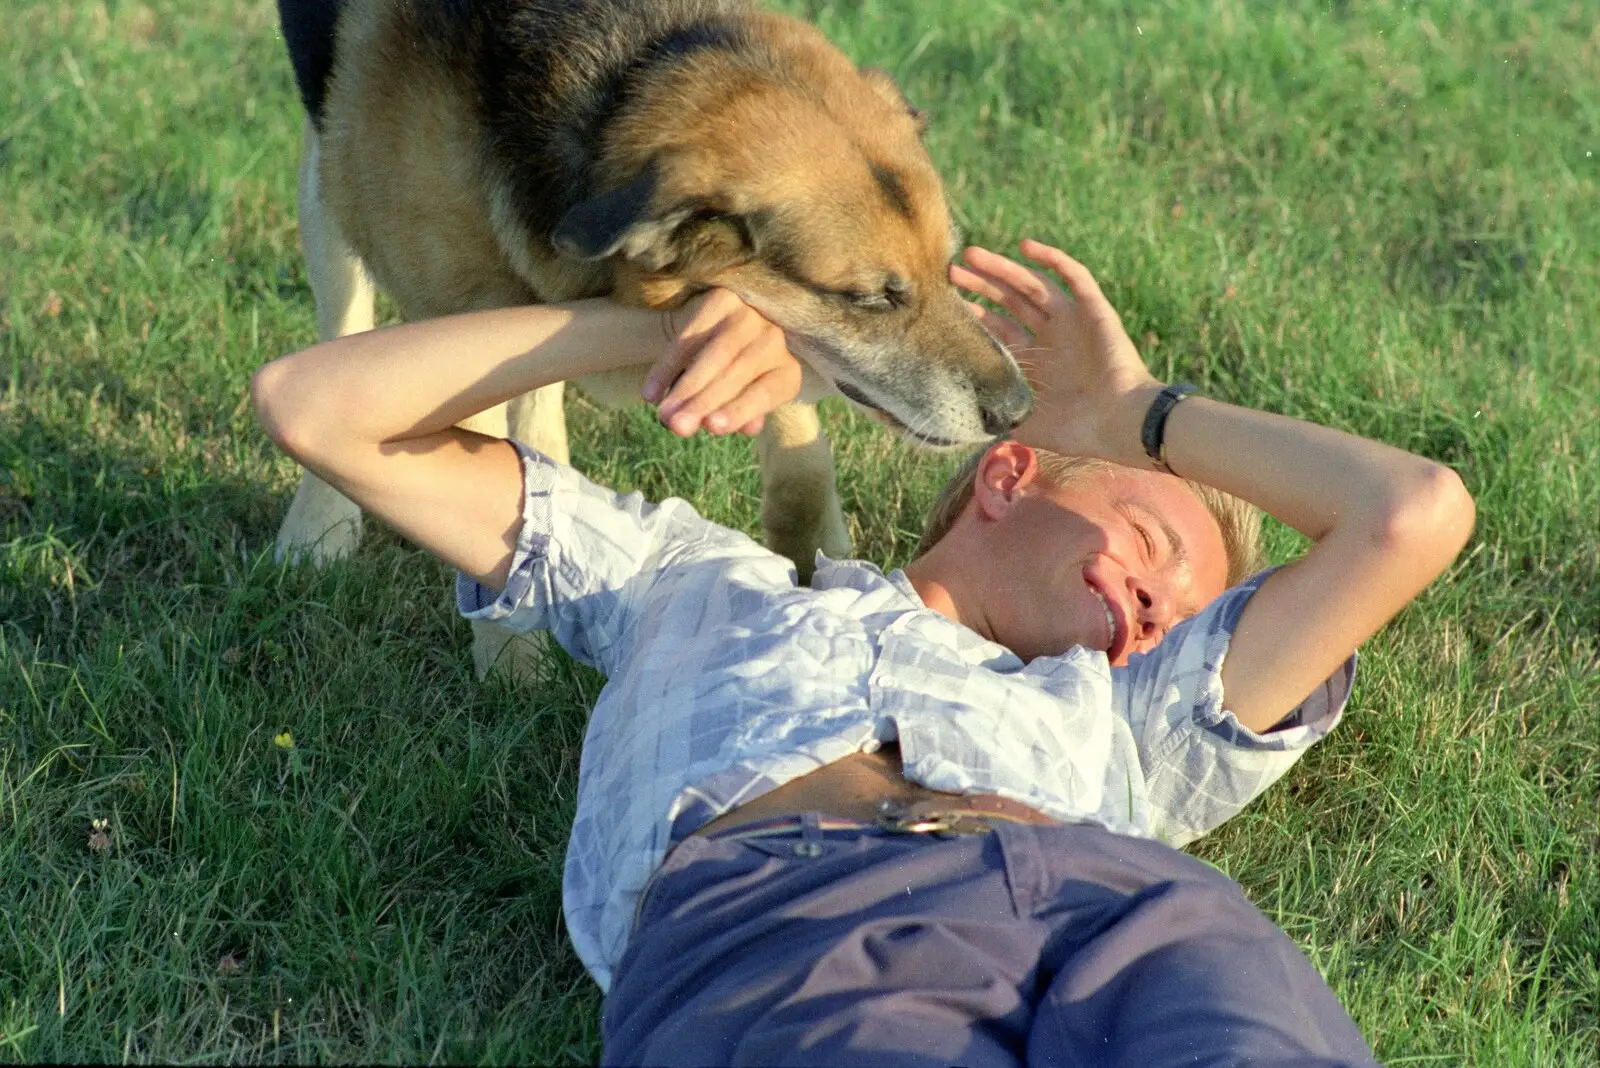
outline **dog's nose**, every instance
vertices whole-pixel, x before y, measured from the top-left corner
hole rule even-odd
[[[998,389],[980,390],[978,399],[981,419],[985,432],[993,436],[999,436],[1009,431],[1028,417],[1033,407],[1033,396],[1025,382],[1019,378],[1003,383]]]

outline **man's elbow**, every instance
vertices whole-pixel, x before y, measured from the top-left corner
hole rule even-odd
[[[292,358],[282,358],[271,362],[257,370],[250,380],[250,399],[258,420],[272,441],[295,459],[304,462],[314,450],[316,429],[319,422],[310,410],[310,397],[299,381]]]
[[[1426,462],[1406,481],[1403,493],[1397,495],[1388,508],[1380,537],[1386,552],[1398,554],[1416,566],[1428,568],[1436,577],[1453,563],[1469,539],[1475,524],[1475,503],[1456,471],[1441,464]]]

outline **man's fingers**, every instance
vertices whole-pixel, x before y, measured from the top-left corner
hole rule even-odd
[[[953,264],[950,269],[950,279],[958,287],[988,299],[1000,305],[1021,321],[1024,326],[1037,333],[1048,324],[1048,315],[1039,306],[1002,280],[988,273],[983,273]]]
[[[749,385],[752,368],[746,361],[738,360],[728,366],[721,375],[707,383],[705,387],[690,398],[667,420],[667,425],[677,433],[688,435],[703,425],[714,433],[721,433],[737,425],[722,414],[722,410],[744,393]]]
[[[697,300],[684,326],[677,331],[677,335],[667,352],[651,366],[642,389],[645,399],[651,403],[661,403],[681,375],[694,364],[704,349],[728,333],[735,314],[747,310],[737,296],[727,290],[713,289]]]
[[[744,332],[728,330],[716,335],[701,349],[678,377],[671,389],[660,403],[659,408],[663,421],[697,396],[710,384],[728,372],[749,341]]]
[[[681,345],[674,345],[651,365],[644,381],[641,392],[647,402],[655,404],[663,400],[667,392],[678,379],[688,365],[694,349],[687,349]]]
[[[709,313],[706,304],[701,304],[662,355],[649,368],[641,391],[646,401],[653,404],[662,402],[670,390],[703,349],[718,336],[715,330],[720,321],[720,315]]]
[[[998,282],[959,264],[952,264],[949,269],[949,276],[952,283],[962,289],[1001,304],[1007,294],[1005,288]]]
[[[1092,274],[1084,265],[1063,251],[1032,239],[1024,239],[1020,245],[1021,252],[1030,259],[1047,267],[1059,276],[1076,298],[1080,300],[1105,300],[1104,296]]]
[[[674,433],[688,437],[703,427],[714,433],[744,430],[759,432],[767,411],[798,396],[802,375],[798,361],[788,352],[783,333],[729,291],[713,289],[701,301],[667,353],[650,368],[644,388],[646,398],[658,403],[658,418]]]
[[[773,368],[758,376],[741,390],[738,395],[719,407],[704,420],[705,429],[713,433],[727,433],[735,430],[751,435],[760,431],[767,413],[798,395],[800,376],[798,367],[779,366]]]
[[[967,308],[982,325],[1008,348],[1014,349],[1031,347],[1034,343],[1033,335],[1010,318],[974,302],[965,302]]]
[[[661,408],[662,421],[676,433],[687,437],[702,427],[717,434],[735,431],[798,395],[802,376],[800,365],[788,351],[780,331],[767,327],[735,352],[730,348],[708,346],[708,351],[687,371]]]
[[[1043,312],[1050,312],[1060,299],[1058,291],[1048,279],[1030,268],[1011,259],[978,246],[971,246],[963,253],[963,258],[972,269],[993,278],[1012,289]]]
[[[1033,335],[1009,318],[975,302],[964,302],[966,306],[985,328],[1010,350],[1032,347],[1034,343]]]

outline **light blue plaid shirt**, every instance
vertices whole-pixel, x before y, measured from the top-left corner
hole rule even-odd
[[[637,494],[617,495],[521,446],[525,485],[523,523],[506,589],[498,594],[463,576],[458,583],[458,608],[467,618],[499,621],[517,631],[548,629],[574,657],[609,676],[589,722],[581,759],[577,811],[565,865],[563,893],[567,926],[579,956],[604,990],[625,947],[639,894],[670,846],[719,814],[844,756],[897,740],[908,778],[937,791],[1002,794],[1063,821],[1091,821],[1113,831],[1183,845],[1222,823],[1272,783],[1337,723],[1353,677],[1354,657],[1278,728],[1264,735],[1245,728],[1224,707],[1219,671],[1237,618],[1262,576],[1231,590],[1170,632],[1156,651],[1113,669],[1102,652],[1079,648],[1024,664],[1013,652],[927,608],[902,572],[886,575],[868,563],[820,560],[811,588],[797,587],[791,563],[742,534],[706,521],[681,499],[651,505]]]

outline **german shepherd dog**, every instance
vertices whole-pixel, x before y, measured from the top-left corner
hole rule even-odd
[[[727,0],[279,0],[282,25],[308,121],[299,182],[299,221],[323,339],[373,327],[372,281],[412,320],[493,307],[609,295],[630,304],[668,309],[713,286],[729,288],[783,329],[792,350],[814,371],[805,398],[836,391],[921,444],[970,445],[1009,430],[1030,411],[1031,397],[1015,361],[975,322],[946,278],[957,240],[939,179],[921,142],[921,120],[886,73],[858,68],[809,24]],[[832,458],[812,404],[801,401],[772,412],[757,445],[763,477],[762,519],[769,544],[809,577],[816,550],[845,556],[850,542],[835,490]],[[359,537],[360,510],[308,472],[279,533],[279,557],[337,558]],[[519,439],[564,462],[568,455],[560,384],[473,419],[473,429]],[[639,402],[641,371],[581,383],[603,403]],[[480,631],[474,647],[479,671],[486,671],[504,641]]]

